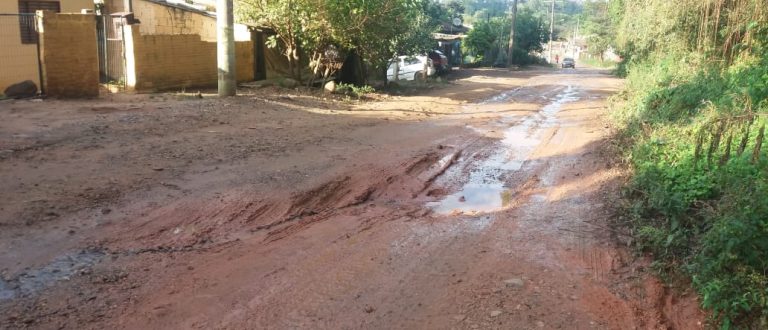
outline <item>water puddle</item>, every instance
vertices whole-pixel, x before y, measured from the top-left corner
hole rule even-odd
[[[503,92],[488,99],[482,101],[477,104],[479,105],[483,105],[508,101],[516,94],[521,90],[523,89],[523,87],[519,87],[517,88]]]
[[[557,125],[557,115],[563,104],[578,100],[577,93],[572,86],[569,86],[550,103],[543,107],[541,111],[525,117],[521,122],[505,129],[503,138],[500,142],[498,147],[490,156],[479,163],[470,173],[466,184],[458,191],[445,197],[439,201],[427,203],[438,214],[474,214],[498,211],[508,207],[512,198],[510,190],[505,185],[505,176],[521,169],[530,154],[540,142],[543,129]],[[493,97],[490,101],[506,100],[515,90]],[[489,130],[479,127],[471,127],[486,134]],[[516,118],[506,118],[505,120],[510,122]]]
[[[0,277],[0,301],[12,299],[18,296],[26,296],[35,293],[52,285],[56,282],[63,280],[67,280],[79,272],[92,266],[103,258],[104,253],[99,251],[80,251],[80,252],[61,256],[55,259],[50,263],[38,269],[30,270],[20,274],[15,278],[11,280],[5,280]]]

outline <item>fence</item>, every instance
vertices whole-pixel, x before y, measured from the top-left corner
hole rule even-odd
[[[125,18],[118,16],[110,16],[105,12],[97,16],[97,32],[100,79],[100,82],[110,84],[121,89],[125,89],[126,85],[126,79],[125,46],[124,41],[125,39],[123,27],[126,22]]]
[[[41,72],[39,41],[35,14],[4,14],[0,13],[0,94],[6,89],[6,87],[12,84],[27,80],[32,80],[40,89],[42,79]]]

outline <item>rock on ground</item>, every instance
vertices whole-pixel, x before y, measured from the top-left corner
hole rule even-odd
[[[33,97],[37,95],[38,88],[34,82],[30,80],[26,80],[9,86],[5,89],[3,94],[7,97],[16,99]]]

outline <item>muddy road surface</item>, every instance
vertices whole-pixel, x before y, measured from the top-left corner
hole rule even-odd
[[[606,98],[618,91],[622,82],[599,70],[536,70],[520,71],[462,70],[452,82],[421,90],[416,96],[382,96],[363,102],[275,88],[244,89],[239,97],[221,99],[170,94],[113,96],[91,101],[0,101],[0,305],[0,328],[95,329],[701,329],[703,318],[693,294],[667,289],[649,273],[647,260],[628,251],[629,238],[614,226],[622,170],[611,147]]]

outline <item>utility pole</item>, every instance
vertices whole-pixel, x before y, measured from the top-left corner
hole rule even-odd
[[[217,20],[217,57],[218,79],[218,93],[219,97],[232,96],[236,95],[236,74],[235,53],[234,30],[233,0],[217,0],[216,4]]]
[[[510,68],[512,65],[513,50],[515,33],[516,20],[518,0],[513,0],[512,4],[511,13],[511,26],[510,37],[507,52],[507,68]]]
[[[576,28],[574,29],[572,45],[572,55],[575,60],[577,57],[577,43],[576,43],[578,35],[578,32],[580,24],[580,17],[577,17],[577,21]]]
[[[548,60],[551,65],[552,59],[552,43],[554,27],[555,7],[555,0],[552,0],[551,11],[550,33],[549,35],[548,56]]]

